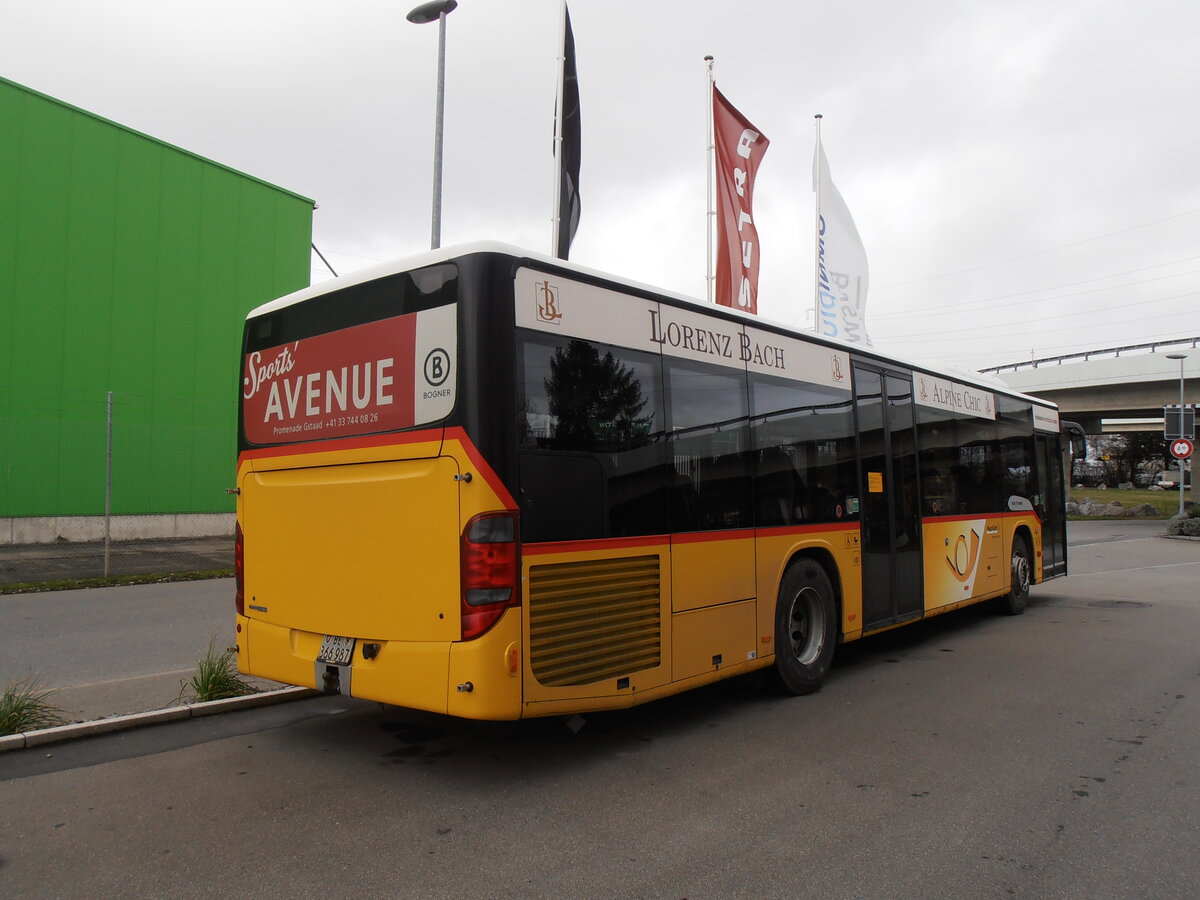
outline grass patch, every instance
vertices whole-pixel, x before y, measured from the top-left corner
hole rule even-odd
[[[119,575],[106,578],[100,577],[0,584],[0,595],[97,588],[119,586],[179,582],[233,577],[234,573],[232,569],[222,569],[193,572]]]
[[[1126,509],[1148,503],[1155,508],[1158,517],[1167,518],[1178,513],[1179,497],[1178,490],[1156,490],[1140,489],[1126,490],[1114,489],[1102,490],[1090,488],[1070,488],[1068,499],[1080,503],[1089,498],[1099,504],[1107,504],[1117,501]],[[1093,519],[1098,517],[1081,516],[1080,519]],[[1190,490],[1185,495],[1185,499],[1190,499]]]
[[[217,650],[215,638],[210,643],[204,657],[198,662],[196,674],[188,682],[181,682],[180,702],[202,702],[225,699],[257,693],[257,688],[242,678],[236,667],[235,649]]]
[[[9,685],[0,696],[0,735],[12,735],[61,725],[66,721],[61,714],[63,710],[48,701],[54,691],[40,689],[36,678],[29,677]]]

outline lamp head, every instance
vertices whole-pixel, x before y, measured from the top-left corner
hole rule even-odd
[[[416,24],[425,24],[438,21],[441,15],[450,13],[457,8],[457,0],[430,0],[411,10],[406,17],[409,22]]]

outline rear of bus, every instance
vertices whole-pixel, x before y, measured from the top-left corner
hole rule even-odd
[[[410,271],[385,271],[299,292],[252,311],[246,322],[243,344],[237,487],[237,637],[239,669],[246,674],[366,699],[470,718],[512,719],[521,712],[518,534],[514,502],[486,457],[490,399],[485,392],[463,389],[491,364],[489,344],[475,337],[496,329],[487,309],[511,310],[511,304],[466,303],[472,291],[485,296],[495,256],[478,254],[453,260],[431,255]]]

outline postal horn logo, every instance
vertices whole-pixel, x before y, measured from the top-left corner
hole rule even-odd
[[[969,545],[966,534],[958,534],[952,544],[947,538],[947,543],[950,547],[946,556],[946,562],[952,573],[954,578],[965,585],[972,577],[979,560],[981,536],[975,529],[971,527]]]
[[[537,315],[539,321],[557,325],[563,316],[559,303],[559,288],[550,284],[548,280],[542,280],[535,284]]]

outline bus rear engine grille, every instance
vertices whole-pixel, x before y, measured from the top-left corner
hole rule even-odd
[[[528,599],[531,640],[530,662],[534,675],[545,686],[573,686],[584,685],[657,667],[661,658],[660,581],[659,556],[647,556],[531,566]]]

